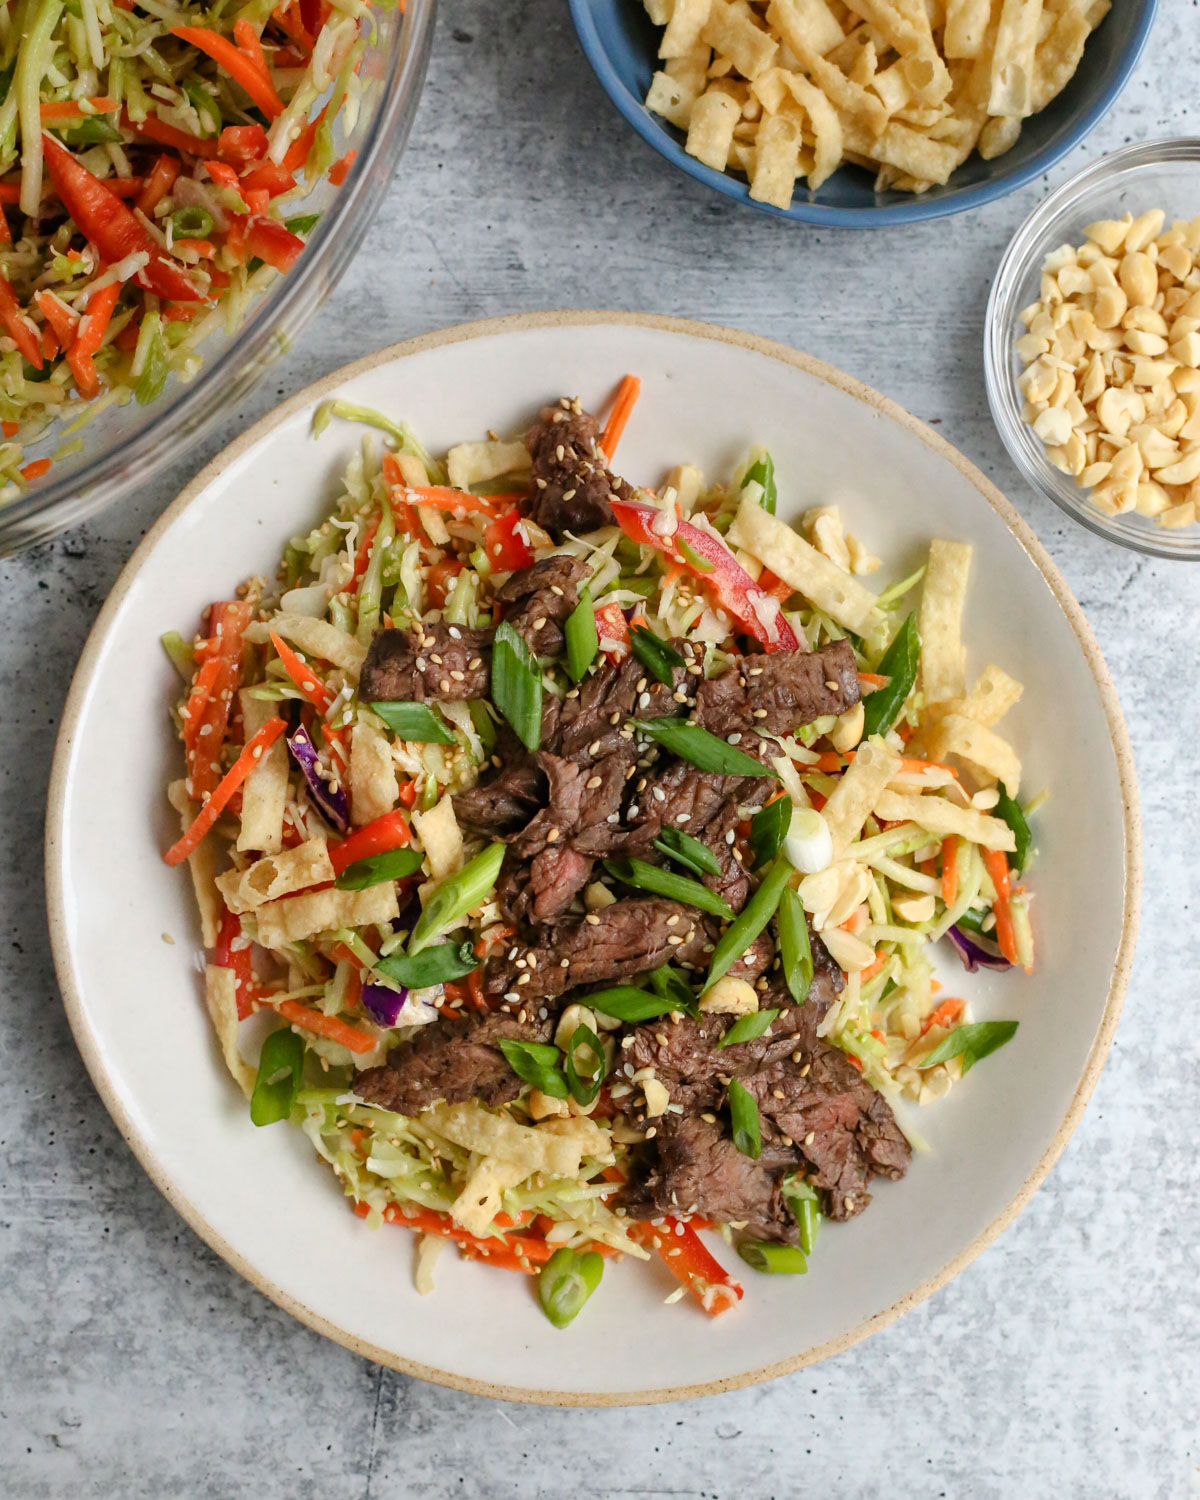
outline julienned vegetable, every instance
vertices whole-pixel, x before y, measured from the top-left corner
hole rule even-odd
[[[12,344],[0,357],[0,415],[7,440],[0,458],[0,499],[10,499],[51,465],[48,457],[29,464],[22,445],[44,435],[46,421],[77,415],[82,404],[106,395],[153,401],[171,374],[190,375],[210,332],[239,323],[253,297],[296,260],[313,217],[287,212],[334,166],[331,130],[345,103],[358,107],[363,85],[358,13],[313,4],[236,12],[178,10],[38,0],[15,9],[0,50],[0,321]],[[307,118],[332,82],[332,94],[319,121]]]
[[[557,1328],[565,1328],[573,1321],[599,1285],[603,1274],[604,1264],[602,1256],[592,1250],[583,1254],[564,1248],[557,1251],[544,1266],[539,1276],[538,1293],[542,1308],[550,1322]]]
[[[321,768],[318,752],[307,732],[301,727],[287,737],[287,745],[307,784],[310,795],[317,807],[333,828],[342,833],[348,830],[350,821],[349,802],[344,788],[334,782],[332,777],[327,777]]]

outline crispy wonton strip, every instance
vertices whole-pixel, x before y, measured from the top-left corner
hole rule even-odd
[[[931,543],[928,564],[918,614],[918,629],[921,641],[921,682],[927,704],[945,699],[962,696],[965,689],[965,651],[961,637],[961,625],[966,599],[972,549],[969,545],[937,539]]]
[[[878,736],[859,747],[853,763],[843,775],[825,805],[823,815],[832,835],[835,855],[840,855],[859,834],[868,815],[876,809],[876,804],[899,768],[900,756]]]
[[[242,806],[237,844],[239,851],[260,851],[267,854],[277,853],[283,845],[283,820],[288,797],[289,759],[285,742],[278,738],[266,751],[243,785]],[[274,703],[252,697],[244,688],[240,696],[246,739],[252,738],[274,715],[277,707]]]
[[[257,1072],[242,1060],[238,1046],[237,982],[233,969],[208,964],[205,970],[205,990],[206,1006],[227,1068],[248,1099],[252,1094]]]
[[[1015,840],[1011,827],[1001,819],[988,816],[972,808],[962,808],[940,796],[910,796],[884,791],[876,803],[875,810],[877,816],[890,822],[910,821],[937,837],[958,835],[987,848],[1015,852]]]
[[[385,923],[398,917],[399,911],[394,882],[386,882],[357,891],[326,890],[288,897],[258,908],[256,914],[259,942],[266,948],[278,949],[289,943],[342,927],[356,927]]]
[[[336,873],[329,857],[325,838],[319,834],[290,849],[256,860],[243,871],[232,869],[218,878],[216,883],[230,910],[239,915],[296,892],[334,881]]]

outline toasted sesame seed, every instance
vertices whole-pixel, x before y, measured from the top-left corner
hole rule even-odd
[[[415,661],[415,665],[418,671],[424,671],[427,665],[426,661],[423,657],[418,656]]]
[[[638,706],[643,709],[649,706],[651,699],[650,693],[645,691],[641,693],[638,702]]]
[[[783,1090],[777,1089],[772,1089],[772,1095],[773,1097],[781,1100],[785,1098],[785,1094]]]
[[[435,664],[439,666],[443,665],[443,659],[441,655],[431,652],[430,655],[430,660]]]
[[[451,681],[460,682],[465,682],[465,672],[455,669],[450,672]]]
[[[767,717],[767,710],[763,708],[757,708],[752,711],[752,716],[757,719],[761,719]]]
[[[795,1051],[791,1055],[792,1062],[797,1064],[801,1063],[802,1055],[799,1051]]]
[[[556,597],[564,597],[563,589],[557,585],[552,585],[550,590]]]
[[[594,740],[588,749],[588,754],[592,756],[596,755],[601,749],[601,740]]]
[[[534,631],[538,631],[544,628],[547,622],[546,616],[535,619],[532,627]]]
[[[807,1063],[800,1069],[800,1076],[803,1077],[807,1076],[811,1068],[811,1063]]]
[[[666,792],[660,787],[656,786],[652,789],[652,793],[656,801],[661,802],[666,802]]]
[[[527,971],[518,976],[517,982],[518,986],[523,985],[528,983],[531,977],[528,971]]]
[[[521,1000],[520,994],[514,991],[504,992],[504,1000],[512,1002],[517,1002]]]
[[[577,489],[573,488],[564,492],[562,497],[564,501],[567,501],[574,497]]]
[[[668,943],[673,946],[682,946],[684,942],[684,938],[677,934],[671,934],[668,938]]]
[[[468,668],[471,670],[478,670],[483,666],[482,658],[477,656],[471,659],[468,664]]]
[[[600,925],[600,917],[594,913],[588,913],[585,917],[585,922],[590,925]]]
[[[728,744],[736,745],[740,742],[741,736],[740,732],[736,732],[729,734],[726,738]]]
[[[603,781],[602,777],[598,775],[594,775],[587,780],[585,787],[590,790],[600,787]]]
[[[635,803],[630,805],[628,812],[629,818],[637,818],[640,813],[640,805]]]
[[[609,721],[611,725],[616,726],[620,721],[621,716],[619,711],[614,711],[610,716]]]
[[[839,685],[835,680],[826,680],[824,685],[829,691],[834,692],[838,691]]]
[[[672,927],[676,925],[680,919],[678,913],[673,913],[667,920],[667,926]]]
[[[552,827],[548,832],[546,836],[546,843],[549,844],[556,842],[560,836],[560,830],[556,827]]]
[[[764,668],[760,667],[753,667],[748,670],[748,676],[753,677],[763,675]]]
[[[690,821],[690,814],[685,812],[684,812],[677,815],[676,820],[677,824],[683,824]]]
[[[439,684],[439,688],[441,691],[449,693],[451,691],[449,679],[445,678],[442,678]]]
[[[815,1132],[811,1131],[804,1136],[804,1145],[811,1145],[815,1139]]]

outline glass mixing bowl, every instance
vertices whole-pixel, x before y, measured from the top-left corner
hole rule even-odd
[[[338,157],[351,148],[358,153],[341,187],[334,187],[323,177],[303,200],[304,211],[323,214],[293,270],[277,279],[233,336],[217,333],[201,346],[203,364],[198,376],[184,385],[173,379],[159,399],[144,408],[133,402],[103,411],[82,430],[83,451],[61,460],[21,497],[0,507],[0,555],[10,554],[72,527],[144,483],[159,467],[178,459],[220,415],[231,409],[287,353],[298,334],[334,288],[356,252],[383,197],[410,130],[423,85],[433,33],[437,0],[408,0],[404,10],[372,11],[373,31],[366,31],[362,76],[368,82],[358,118],[348,132],[341,117],[335,127]]]
[[[1168,222],[1200,216],[1200,138],[1177,138],[1128,146],[1109,154],[1068,181],[1043,201],[1014,237],[1000,265],[989,300],[985,332],[985,377],[992,415],[1011,458],[1027,482],[1093,532],[1126,547],[1163,558],[1200,560],[1200,524],[1168,530],[1152,519],[1133,512],[1110,517],[1093,507],[1084,490],[1047,460],[1043,444],[1021,417],[1022,397],[1016,382],[1023,366],[1015,351],[1015,340],[1025,331],[1018,312],[1039,298],[1041,266],[1045,255],[1065,242],[1077,247],[1084,242],[1086,224],[1161,207]]]

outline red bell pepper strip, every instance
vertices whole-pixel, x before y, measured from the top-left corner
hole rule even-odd
[[[240,918],[224,907],[216,945],[213,950],[212,961],[215,966],[232,970],[235,976],[236,986],[237,1012],[239,1020],[243,1020],[251,1013],[253,1001],[256,997],[250,945],[235,946],[235,941],[243,936]]]
[[[228,126],[222,129],[218,138],[220,159],[238,168],[244,168],[262,160],[267,154],[269,143],[266,132],[260,124],[254,123],[248,125]]]
[[[243,193],[265,190],[270,198],[292,190],[296,185],[294,175],[281,166],[271,161],[262,161],[243,172],[240,181],[240,187]]]
[[[753,605],[758,602],[765,618],[770,621],[772,609],[763,605],[777,605],[737,562],[725,544],[708,532],[680,519],[671,535],[661,536],[651,525],[663,512],[645,503],[614,499],[611,503],[617,522],[628,537],[639,544],[652,546],[685,568],[709,587],[720,605],[769,652],[800,649],[800,643],[781,611],[774,612],[773,633]],[[675,547],[675,538],[685,542],[691,552],[709,567],[699,568]]]
[[[666,1216],[659,1222],[646,1222],[630,1227],[630,1233],[655,1250],[676,1279],[685,1286],[709,1315],[715,1317],[735,1305],[743,1297],[743,1289],[713,1257],[690,1225]]]
[[[529,567],[533,559],[532,551],[518,527],[522,519],[520,512],[515,508],[488,523],[484,530],[484,548],[489,564],[494,571],[515,572]]]
[[[105,262],[112,264],[132,254],[146,252],[151,258],[135,278],[141,287],[166,299],[186,302],[199,300],[200,295],[182,268],[163,257],[154,241],[130,209],[50,135],[43,132],[43,146],[46,168],[67,211],[81,232],[95,244]]]
[[[124,129],[186,154],[204,159],[217,158],[220,150],[218,139],[196,136],[160,120],[154,115],[148,115],[142,120],[135,120],[125,112],[122,116],[121,124]]]
[[[386,1221],[423,1234],[432,1234],[452,1239],[462,1247],[474,1250],[486,1259],[495,1258],[497,1263],[505,1264],[507,1258],[519,1256],[532,1262],[543,1262],[549,1259],[555,1248],[547,1245],[544,1239],[525,1235],[475,1236],[459,1225],[447,1215],[432,1210],[415,1208],[410,1212],[389,1203],[383,1213]],[[353,1211],[360,1217],[366,1217],[370,1210],[367,1204],[355,1201]]]
[[[13,287],[4,276],[0,273],[0,321],[16,343],[23,358],[38,370],[43,369],[43,355],[36,327],[21,307]]]
[[[360,828],[339,843],[330,847],[328,853],[335,873],[340,874],[350,865],[360,860],[392,851],[407,846],[411,840],[411,831],[405,814],[399,809],[385,814]]]
[[[281,272],[288,271],[304,248],[304,241],[276,221],[256,215],[243,220],[244,243],[249,255],[257,257]]]
[[[98,394],[100,388],[92,357],[100,347],[121,291],[120,283],[109,283],[93,294],[79,323],[74,341],[67,352],[67,360],[81,394],[89,398]]]
[[[148,216],[152,213],[155,206],[170,190],[179,174],[181,164],[174,158],[165,154],[160,156],[146,179],[137,199],[136,208]]]

